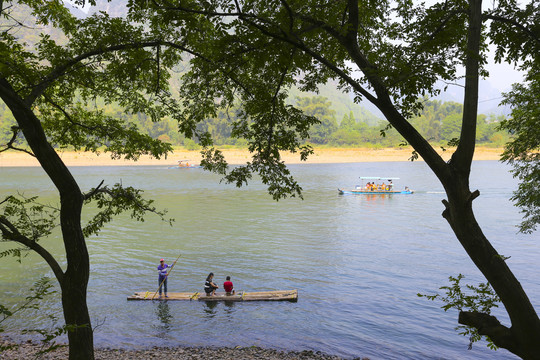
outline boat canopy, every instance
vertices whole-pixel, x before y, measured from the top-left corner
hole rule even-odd
[[[397,180],[400,178],[394,177],[360,177],[360,179],[365,180]]]

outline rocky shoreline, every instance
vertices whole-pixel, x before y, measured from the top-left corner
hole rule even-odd
[[[250,347],[237,347],[233,348],[221,347],[178,347],[156,347],[140,350],[112,349],[107,348],[95,350],[95,360],[149,359],[172,360],[182,359],[227,360],[253,360],[257,359],[268,360],[339,360],[344,359],[338,356],[305,350],[300,352],[294,351],[281,351],[273,349],[267,349],[254,346]],[[67,346],[61,347],[49,353],[44,354],[38,357],[35,356],[41,348],[40,344],[32,342],[28,342],[20,344],[14,344],[3,341],[2,346],[10,344],[14,345],[13,348],[0,352],[0,359],[32,359],[34,358],[52,360],[63,360],[68,358],[68,350]],[[360,360],[367,360],[367,358],[363,358]]]

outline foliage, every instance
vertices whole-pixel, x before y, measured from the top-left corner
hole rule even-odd
[[[513,194],[512,200],[521,208],[524,218],[519,227],[520,232],[529,233],[533,232],[540,221],[540,193],[537,188],[540,180],[540,106],[540,69],[536,67],[528,73],[524,83],[514,85],[512,91],[506,94],[504,103],[512,105],[513,109],[511,118],[503,121],[499,127],[514,134],[514,138],[506,146],[502,159],[513,166],[513,175],[520,180],[518,188]]]
[[[40,304],[38,303],[46,297],[56,293],[49,277],[41,277],[29,291],[33,293],[26,297],[24,303],[20,305],[18,304],[9,309],[0,303],[0,333],[6,331],[2,323],[17,313],[27,310],[40,310]],[[42,336],[41,340],[42,345],[36,355],[37,357],[53,351],[57,348],[67,346],[56,343],[55,339],[62,335],[66,334],[71,331],[74,331],[81,326],[69,325],[56,326],[57,317],[53,315],[48,316],[53,322],[52,328],[34,329],[24,329],[21,334],[38,334]],[[6,345],[0,345],[0,352],[18,347],[18,344],[8,344]]]
[[[102,149],[111,153],[111,157],[117,159],[124,155],[126,159],[137,160],[142,154],[148,154],[157,157],[172,150],[170,144],[164,143],[158,139],[153,139],[150,135],[141,133],[135,124],[125,124],[124,119],[105,115],[102,110],[89,111],[82,106],[70,106],[70,114],[61,118],[42,110],[42,118],[46,119],[43,124],[45,130],[48,134],[51,142],[56,144],[61,149],[66,148],[76,151],[83,150],[97,153]]]
[[[37,203],[37,196],[27,198],[19,194],[19,196],[9,196],[0,203],[2,212],[0,212],[0,229],[2,232],[2,241],[13,241],[12,236],[8,235],[14,232],[7,232],[7,227],[11,226],[17,229],[17,233],[24,236],[32,241],[36,242],[49,235],[58,224],[59,209],[53,205]],[[11,256],[15,257],[20,262],[23,256],[26,256],[30,248],[24,246],[8,249],[0,252],[0,257]]]
[[[47,296],[55,293],[56,291],[52,290],[53,286],[50,279],[46,277],[42,277],[34,283],[34,286],[29,290],[33,293],[25,298],[25,303],[9,308],[1,304],[0,305],[0,333],[4,332],[5,329],[2,323],[17,313],[28,309],[39,310],[39,305],[38,301],[43,300]],[[15,344],[9,344],[7,345],[0,345],[0,352],[17,347]]]
[[[320,144],[325,143],[332,133],[338,129],[338,125],[333,113],[335,112],[330,109],[330,103],[328,103],[326,99],[318,97],[309,98],[305,97],[301,97],[296,100],[298,108],[302,110],[305,114],[313,117],[317,119],[319,123],[315,123],[310,129],[309,134],[310,141],[316,144]]]
[[[339,122],[342,118],[351,114],[360,122],[364,122],[372,126],[376,125],[382,118],[376,116],[360,104],[354,102],[349,93],[344,92],[339,89],[339,83],[335,81],[331,80],[324,84],[319,84],[317,92],[302,92],[294,85],[290,88],[288,101],[294,105],[297,98],[308,97],[321,97],[326,98],[331,105],[331,110],[334,112],[336,120]]]
[[[438,288],[445,291],[444,295],[439,294],[431,295],[417,294],[417,296],[426,298],[431,301],[440,300],[445,304],[441,307],[445,311],[451,309],[455,309],[459,311],[472,311],[487,314],[491,314],[491,309],[498,306],[500,299],[491,286],[487,283],[481,283],[477,286],[466,284],[464,288],[472,292],[472,294],[467,294],[460,283],[464,276],[460,274],[456,277],[450,276],[449,279],[451,285]],[[477,329],[469,326],[460,325],[456,327],[460,335],[469,336],[470,340],[469,350],[473,343],[480,340],[485,337],[487,341],[487,346],[495,351],[497,347],[490,338],[479,334]]]
[[[115,155],[112,145],[123,146],[127,135],[115,136],[116,129],[121,128],[124,123],[131,124],[128,133],[138,131],[142,134],[140,138],[135,137],[129,142],[129,146],[147,150],[156,139],[161,140],[160,146],[169,146],[162,141],[173,145],[182,146],[188,150],[201,150],[196,141],[185,137],[177,132],[175,122],[168,117],[159,122],[154,122],[143,113],[134,114],[124,113],[118,105],[113,104],[107,105],[101,103],[99,113],[93,115],[99,118],[107,118],[105,125],[99,125],[98,131],[103,134],[103,138],[93,135],[93,140],[85,140],[85,147],[78,147],[76,143],[83,143],[79,138],[87,135],[77,130],[76,124],[58,119],[46,125],[59,128],[50,131],[53,136],[58,137],[58,147],[70,150],[81,150],[98,152],[108,148]],[[346,113],[342,119],[332,117],[334,104],[330,100],[320,96],[307,97],[298,97],[293,105],[308,114],[312,115],[321,122],[311,129],[309,141],[315,145],[323,145],[339,147],[395,147],[402,141],[402,137],[394,130],[388,131],[385,137],[381,138],[379,130],[384,127],[385,122],[379,119],[369,118],[355,118],[352,112]],[[442,126],[449,123],[452,117],[457,118],[462,115],[462,105],[452,102],[445,102],[423,99],[423,109],[410,120],[424,136],[433,144],[445,144],[459,133],[460,125],[454,122],[453,135]],[[231,145],[246,148],[246,142],[231,136],[233,124],[237,118],[234,108],[231,112],[219,111],[216,117],[209,117],[197,125],[198,132],[208,132],[217,146]],[[511,138],[505,129],[497,130],[497,126],[505,117],[479,116],[477,139],[478,143],[487,146],[501,146]],[[0,143],[7,143],[13,135],[11,128],[15,123],[11,114],[0,101]],[[24,140],[20,135],[14,145],[22,146]],[[69,127],[74,129],[64,137],[62,136]],[[89,123],[79,124],[83,126],[93,126],[91,118]],[[321,107],[324,111],[315,112],[315,107]],[[114,138],[112,143],[107,142],[107,138]]]
[[[281,158],[280,151],[298,152],[303,160],[313,151],[308,141],[319,142],[339,130],[336,140],[348,143],[347,128],[339,129],[326,100],[290,104],[290,90],[294,85],[304,92],[317,92],[320,85],[333,81],[339,89],[353,92],[357,103],[366,98],[379,108],[390,124],[382,124],[386,138],[401,142],[401,135],[415,150],[414,156],[422,156],[447,191],[446,209],[443,213],[468,253],[482,271],[497,290],[509,287],[516,291],[501,291],[506,309],[518,318],[538,318],[525,294],[505,264],[491,256],[495,252],[474,221],[470,203],[479,194],[469,192],[469,174],[477,136],[477,79],[486,74],[484,61],[488,43],[495,41],[497,60],[523,61],[529,65],[528,55],[540,53],[524,31],[535,24],[536,9],[517,10],[514,0],[499,1],[483,14],[480,0],[446,1],[429,5],[387,0],[374,2],[309,0],[298,2],[280,0],[130,1],[128,17],[114,18],[100,12],[84,19],[74,19],[59,1],[22,1],[30,7],[38,25],[52,25],[64,33],[61,40],[43,33],[32,47],[19,41],[11,29],[0,32],[0,94],[16,118],[18,127],[11,128],[16,138],[21,130],[45,166],[54,155],[47,146],[74,146],[98,152],[102,146],[114,156],[139,157],[138,147],[151,156],[163,156],[171,147],[148,141],[126,122],[116,122],[100,110],[96,103],[118,104],[126,114],[145,113],[152,122],[171,119],[185,138],[196,140],[203,148],[203,166],[224,175],[224,180],[242,186],[257,171],[275,199],[301,195],[301,188],[291,176]],[[459,145],[450,162],[445,162],[412,123],[423,107],[421,99],[440,93],[435,85],[437,81],[453,82],[459,79],[458,68],[464,64],[467,72]],[[211,135],[223,132],[223,114],[231,114],[230,137],[244,141],[254,157],[246,165],[229,169]],[[448,114],[424,122],[427,132],[436,136],[444,126],[449,137],[457,132],[455,116]],[[79,194],[75,181],[63,186],[71,178],[67,170],[55,178],[58,188],[68,195]],[[170,89],[173,67],[187,59],[189,67],[174,90]],[[84,239],[65,239],[65,246],[84,253]],[[75,234],[80,234],[80,218],[63,224]],[[503,24],[482,32],[482,22],[488,20]],[[87,278],[83,272],[78,279],[84,292]],[[33,138],[45,128],[47,140]],[[313,115],[303,113],[301,105],[311,109]],[[522,328],[522,336],[538,336]],[[505,335],[518,342],[510,330]],[[507,29],[513,37],[504,38]],[[515,25],[524,22],[524,28]]]
[[[158,158],[165,155],[172,149],[170,145],[141,132],[124,114],[135,116],[142,114],[155,124],[174,112],[166,101],[161,101],[169,92],[170,70],[181,61],[182,45],[160,48],[164,41],[158,29],[101,13],[79,19],[74,17],[62,0],[35,0],[9,1],[0,2],[0,96],[3,102],[2,109],[13,116],[5,118],[7,128],[0,151],[11,149],[25,152],[37,158],[59,192],[58,208],[38,204],[35,197],[23,198],[12,196],[3,201],[0,216],[0,229],[3,240],[15,242],[20,247],[3,252],[2,256],[13,255],[20,258],[23,251],[31,249],[38,253],[52,269],[61,287],[65,326],[47,330],[28,330],[43,335],[45,343],[49,343],[57,336],[68,333],[70,358],[93,358],[93,336],[86,301],[86,292],[90,268],[84,234],[95,234],[116,215],[129,210],[133,218],[142,222],[144,212],[154,212],[163,217],[148,201],[143,200],[139,190],[119,185],[109,188],[101,184],[87,194],[83,194],[74,178],[54,149],[68,148],[96,152],[108,152],[114,158],[138,159],[142,154]],[[67,264],[63,266],[38,240],[49,235],[54,227],[60,225]],[[81,211],[85,201],[96,201],[98,212],[83,230],[81,224]],[[30,45],[19,36],[21,28],[36,35]],[[113,106],[122,111],[111,114],[106,106]],[[49,349],[58,346],[53,342]]]
[[[36,357],[46,354],[55,350],[62,347],[66,347],[67,345],[57,343],[56,340],[60,336],[68,334],[70,332],[74,332],[78,329],[84,328],[89,325],[81,325],[65,324],[61,326],[57,325],[58,318],[53,315],[49,315],[49,319],[51,320],[53,325],[49,328],[41,329],[27,329],[23,330],[22,334],[37,334],[41,335],[41,346],[39,350],[36,354]]]
[[[109,222],[116,216],[129,210],[131,218],[144,223],[144,216],[149,212],[157,214],[163,221],[166,211],[158,211],[153,205],[153,200],[145,200],[141,195],[143,191],[132,187],[124,187],[120,184],[115,184],[112,188],[106,187],[98,187],[90,190],[86,197],[85,203],[88,204],[95,202],[99,211],[88,221],[87,225],[82,229],[85,236],[95,235]],[[172,225],[173,219],[168,219],[169,224]]]
[[[195,125],[209,117],[215,117],[218,110],[230,108],[238,104],[240,117],[234,122],[232,135],[245,137],[263,169],[281,169],[278,149],[288,150],[301,148],[311,135],[318,142],[334,126],[327,113],[320,118],[294,116],[295,107],[287,108],[288,89],[295,85],[302,91],[316,93],[320,85],[334,80],[340,90],[353,92],[357,103],[364,99],[370,100],[383,114],[390,124],[381,124],[386,138],[395,130],[414,148],[413,158],[420,155],[444,186],[448,199],[442,200],[445,208],[442,214],[469,255],[500,296],[518,331],[503,326],[487,329],[492,340],[520,356],[529,357],[538,352],[538,326],[540,320],[520,284],[489,242],[474,219],[471,203],[480,193],[469,188],[472,161],[478,135],[487,128],[478,113],[478,79],[487,75],[486,66],[488,45],[495,42],[497,61],[524,62],[530,67],[529,55],[538,53],[535,23],[539,24],[536,0],[531,0],[523,12],[514,0],[497,1],[483,7],[480,0],[442,1],[430,4],[407,1],[322,1],[251,0],[156,1],[135,1],[130,13],[131,18],[141,22],[152,14],[170,26],[165,33],[180,29],[197,54],[179,92],[185,96],[183,103],[183,120],[179,128],[189,137],[195,133],[203,146],[211,145],[208,134],[197,134]],[[465,67],[465,97],[461,116],[446,115],[424,121],[426,132],[420,131],[412,122],[424,106],[421,100],[438,94],[437,82],[456,83],[461,77],[459,69]],[[446,143],[458,145],[450,160],[444,161],[430,143],[429,135],[438,136],[445,128]],[[249,164],[230,173],[238,185],[245,182],[251,169]],[[222,169],[220,154],[211,150],[205,167]],[[308,128],[326,119],[326,124],[313,133]],[[349,142],[344,127],[335,139]],[[292,183],[285,191],[297,193],[298,188]],[[481,319],[472,326],[484,328]]]
[[[28,84],[53,70],[48,76],[55,76],[55,72],[71,66],[71,70],[54,79],[55,85],[49,86],[43,97],[36,98],[36,105],[44,129],[54,147],[97,152],[110,152],[113,158],[124,157],[134,159],[145,153],[158,158],[171,150],[171,146],[141,132],[128,118],[135,117],[129,113],[144,114],[154,122],[161,120],[165,113],[159,102],[152,101],[148,94],[167,90],[169,73],[160,68],[177,62],[179,58],[178,52],[170,50],[160,53],[159,64],[152,60],[154,55],[151,47],[145,48],[132,44],[145,40],[144,30],[121,19],[99,14],[82,19],[75,19],[63,4],[57,1],[27,3],[34,17],[25,16],[24,21],[30,23],[32,18],[36,24],[29,24],[26,29],[34,29],[40,39],[34,44],[36,51],[30,51],[28,43],[11,34],[11,29],[17,29],[22,20],[17,19],[19,6],[8,6],[11,2],[4,2],[5,28],[9,29],[1,33],[4,45],[11,45],[0,49],[2,57],[1,67],[3,76],[9,76],[13,83],[21,86],[21,96],[31,95],[34,88]],[[11,127],[14,123],[10,111],[1,103],[3,127],[2,141],[11,136]],[[63,36],[53,37],[40,31],[39,25],[63,31]],[[117,46],[123,44],[116,52],[103,50],[96,52],[94,50]],[[116,111],[108,114],[106,105],[113,105]],[[78,61],[69,63],[78,57],[82,58]]]
[[[537,225],[540,221],[540,195],[537,184],[540,179],[540,133],[539,128],[540,110],[538,105],[540,101],[540,33],[540,2],[534,1],[519,5],[514,1],[503,1],[500,6],[492,11],[489,15],[493,20],[504,19],[504,21],[493,21],[490,28],[490,32],[495,40],[496,50],[496,60],[501,61],[505,60],[514,64],[526,73],[523,83],[514,84],[510,92],[503,94],[504,98],[503,103],[512,106],[511,118],[502,122],[500,129],[508,131],[514,135],[513,140],[507,143],[502,160],[513,166],[513,176],[520,180],[518,188],[513,194],[512,199],[521,210],[524,219],[519,226],[519,232],[530,233],[536,230]]]

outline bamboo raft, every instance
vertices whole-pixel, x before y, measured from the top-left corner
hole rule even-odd
[[[136,292],[127,298],[127,300],[166,300],[201,301],[233,301],[237,302],[246,301],[286,301],[297,302],[298,298],[298,290],[293,290],[266,291],[260,292],[249,292],[241,291],[233,295],[227,295],[224,293],[217,293],[213,296],[208,296],[203,292],[172,292],[168,293],[168,297],[160,297],[157,294],[153,299],[154,292],[147,291],[145,292]]]

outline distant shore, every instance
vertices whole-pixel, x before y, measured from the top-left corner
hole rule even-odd
[[[343,163],[366,162],[407,161],[411,156],[412,148],[404,148],[371,149],[363,148],[320,148],[304,162],[300,161],[300,154],[283,153],[282,158],[287,164],[310,163]],[[173,166],[180,160],[188,160],[192,164],[198,164],[202,158],[199,151],[176,150],[166,158],[158,159],[143,155],[138,161],[134,161],[122,159],[113,161],[107,153],[96,154],[87,152],[64,151],[59,154],[67,166],[118,166],[151,165]],[[39,166],[38,161],[29,155],[21,152],[0,152],[0,167],[24,167]],[[229,164],[243,164],[250,160],[250,155],[247,150],[237,149],[223,149],[223,153]],[[488,148],[480,147],[475,150],[474,160],[499,160],[502,148]],[[455,149],[450,149],[440,153],[445,160],[449,159]]]

